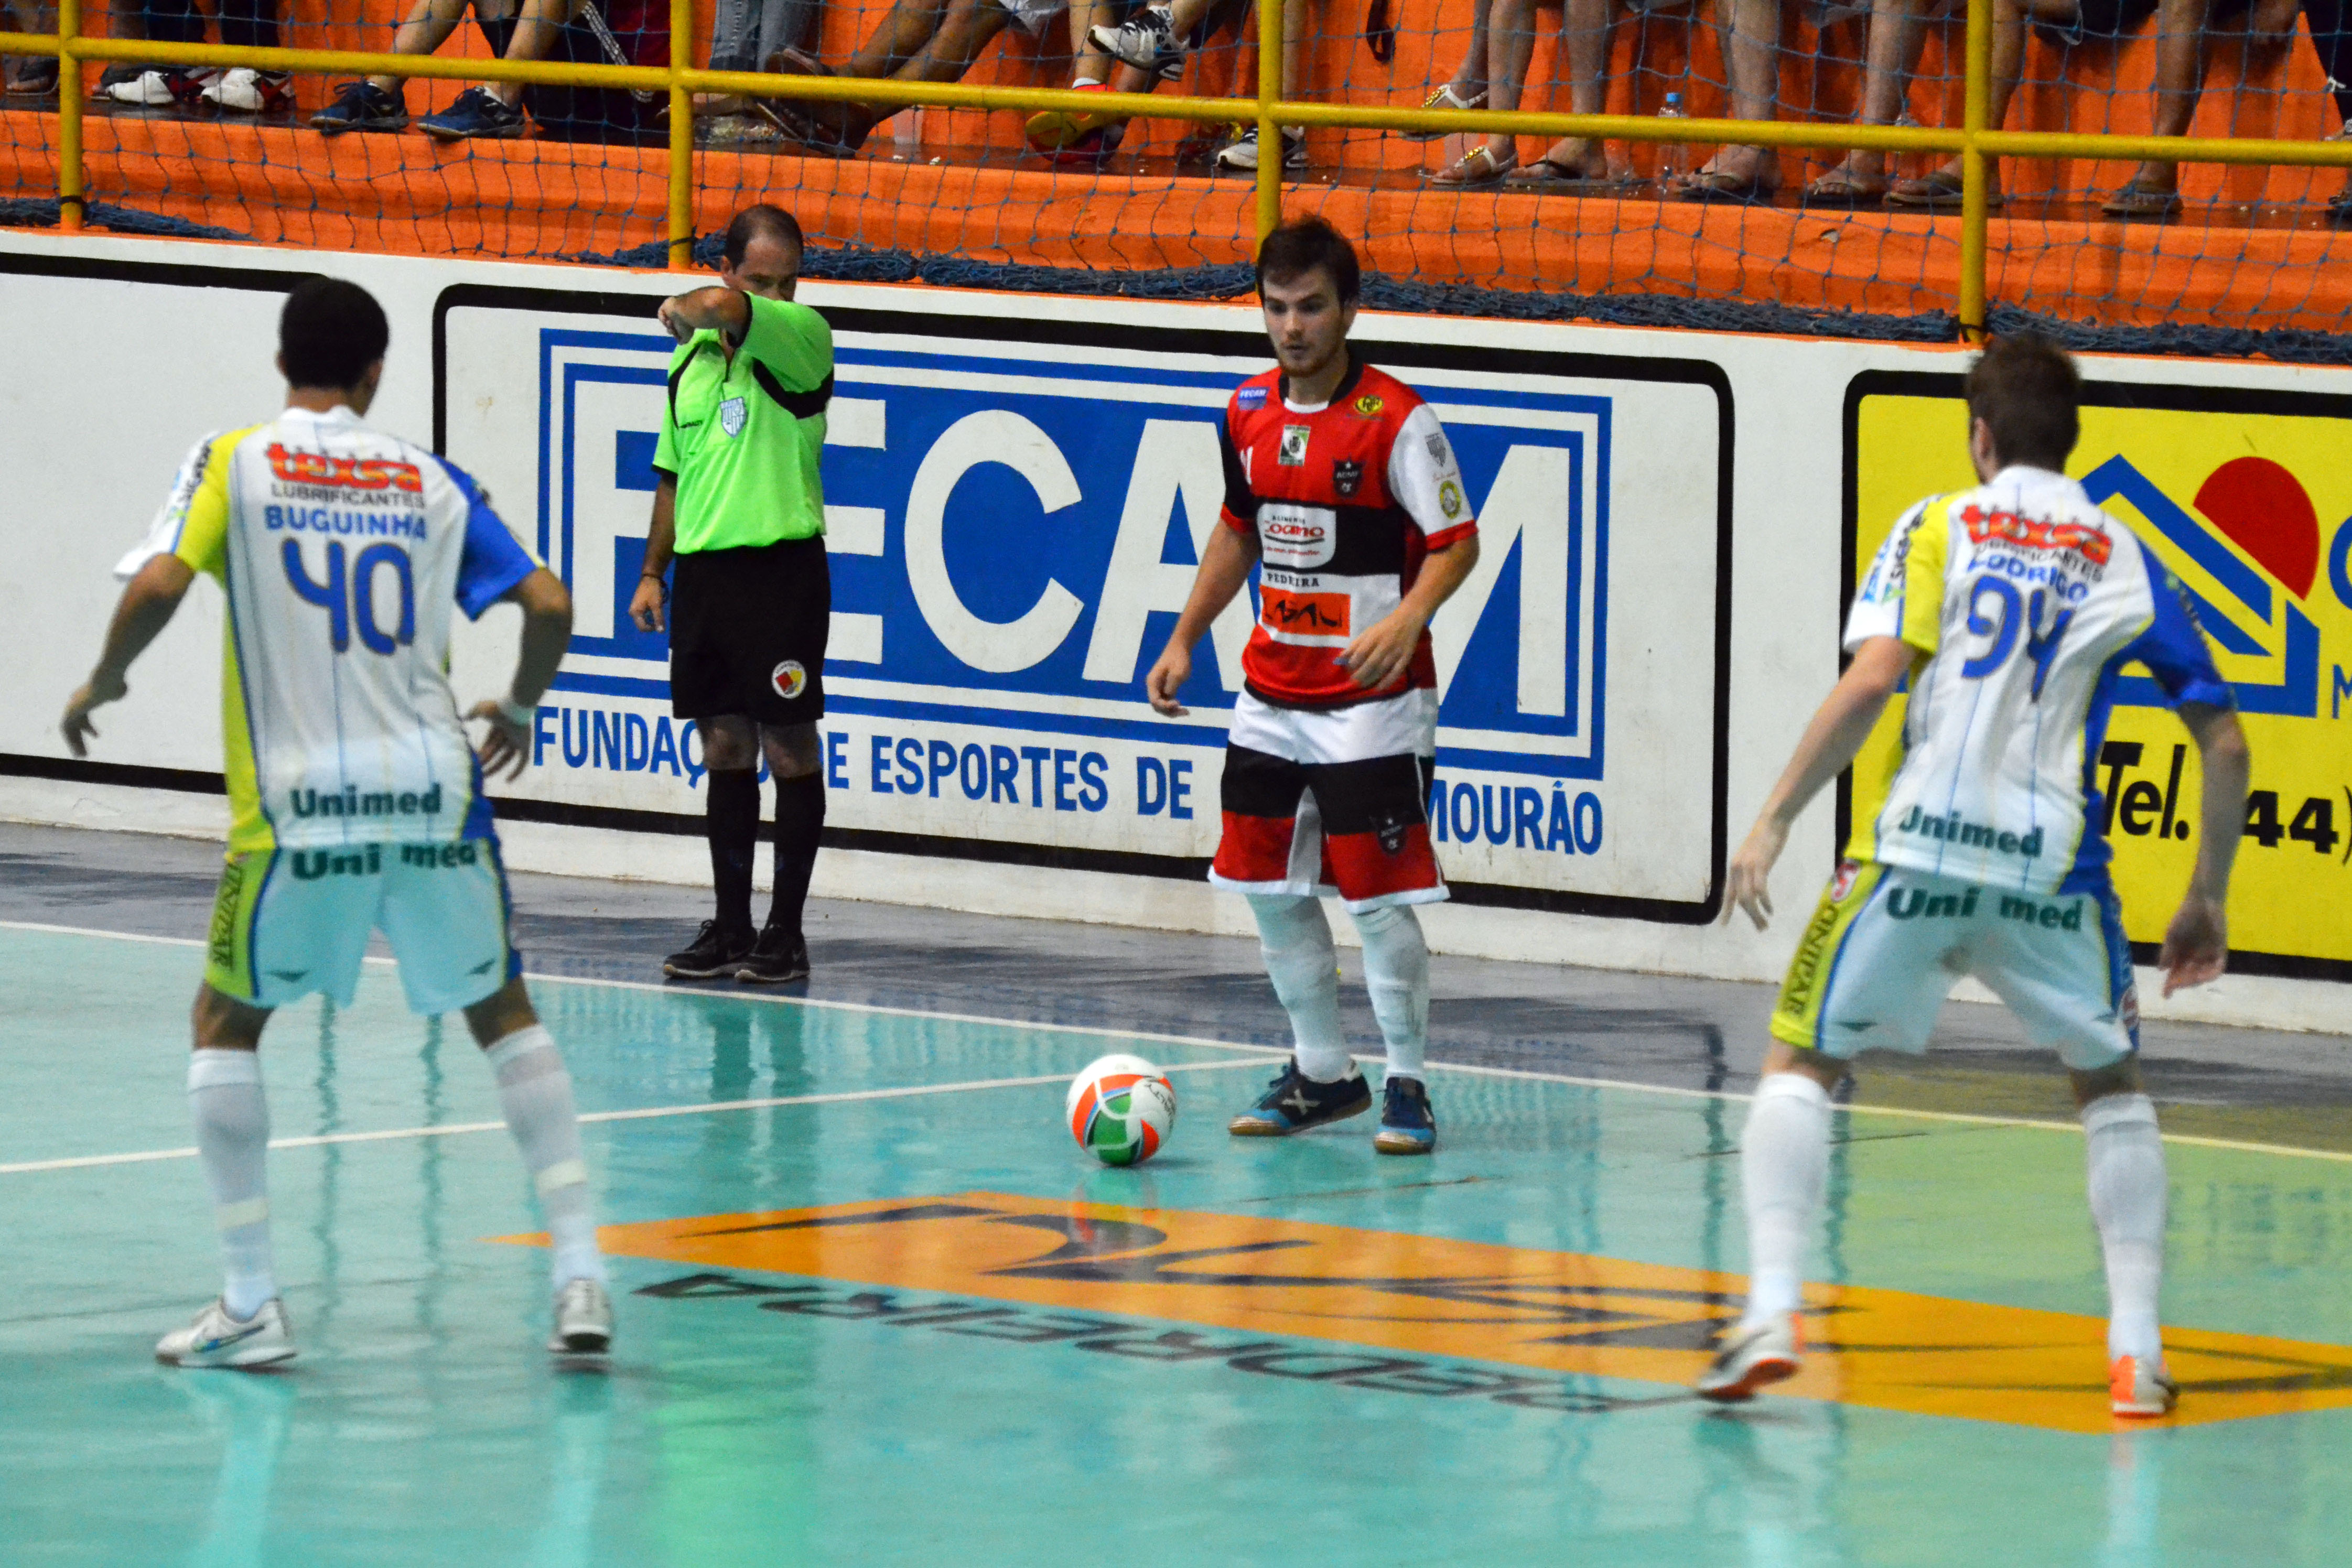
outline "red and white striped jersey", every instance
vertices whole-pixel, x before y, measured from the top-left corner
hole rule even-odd
[[[1423,558],[1475,533],[1475,522],[1450,444],[1433,410],[1394,377],[1356,360],[1328,402],[1310,407],[1292,403],[1283,372],[1273,370],[1244,382],[1230,402],[1221,433],[1226,479],[1223,521],[1238,533],[1255,533],[1261,550],[1260,613],[1243,658],[1245,685],[1260,700],[1279,706],[1328,709],[1435,685],[1433,656],[1426,630],[1404,674],[1384,689],[1361,689],[1336,657],[1354,638],[1391,613],[1415,580]]]

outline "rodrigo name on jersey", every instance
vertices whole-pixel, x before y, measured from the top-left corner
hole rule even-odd
[[[223,685],[225,770],[232,806],[231,852],[377,842],[447,841],[484,831],[489,820],[446,672],[453,605],[476,618],[536,568],[464,472],[340,408],[327,414],[290,409],[273,423],[208,437],[194,448],[146,541],[116,568],[126,578],[154,556],[168,553],[224,582],[227,597]]]
[[[1292,404],[1281,371],[1268,371],[1244,383],[1229,403],[1221,434],[1227,486],[1222,520],[1238,533],[1256,535],[1261,551],[1260,614],[1244,654],[1244,681],[1252,694],[1276,707],[1331,708],[1435,685],[1434,663],[1426,629],[1403,674],[1376,692],[1358,687],[1336,655],[1393,611],[1413,582],[1424,558],[1475,532],[1453,448],[1433,413],[1408,387],[1377,369],[1355,362],[1328,402],[1309,408]]]
[[[2079,484],[2056,473],[2012,465],[1980,488],[1920,502],[1898,522],[1864,577],[1844,632],[1848,652],[1873,637],[1897,637],[1927,657],[1914,668],[1900,758],[1876,817],[1857,825],[1849,855],[2021,893],[2046,894],[2091,890],[2102,881],[2109,854],[2090,764],[2103,743],[2118,676],[2126,664],[2144,664],[2172,705],[2234,706],[2177,580],[2122,523],[2094,507]]]

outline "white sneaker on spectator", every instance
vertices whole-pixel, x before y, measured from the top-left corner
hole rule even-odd
[[[201,89],[201,99],[226,111],[260,114],[283,109],[292,101],[289,73],[267,73],[249,68],[235,68],[223,72]]]
[[[1215,165],[1220,170],[1255,172],[1259,167],[1258,131],[1253,126],[1244,130],[1241,137],[1216,155]],[[1307,166],[1306,137],[1303,129],[1284,129],[1281,137],[1283,144],[1282,167],[1287,171],[1303,171]]]
[[[113,83],[105,89],[108,97],[118,102],[152,107],[169,106],[177,100],[173,81],[178,73],[157,68],[142,71],[129,79]]]

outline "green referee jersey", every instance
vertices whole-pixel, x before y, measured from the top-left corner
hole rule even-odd
[[[653,465],[677,480],[675,552],[687,554],[814,538],[824,532],[820,468],[834,371],[831,327],[815,309],[802,304],[746,295],[751,311],[745,337],[730,359],[719,331],[700,330],[675,351],[668,374],[668,400]]]

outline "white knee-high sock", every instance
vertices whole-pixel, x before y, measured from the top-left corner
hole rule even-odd
[[[569,1076],[553,1040],[542,1025],[534,1024],[509,1035],[486,1049],[485,1056],[495,1076],[502,1112],[532,1179],[552,1240],[551,1274],[557,1287],[575,1279],[604,1280],[604,1269],[597,1243],[593,1205]]]
[[[1760,1322],[1801,1308],[1802,1270],[1826,1185],[1830,1104],[1826,1090],[1812,1077],[1790,1071],[1767,1074],[1759,1085],[1742,1136],[1743,1191],[1748,1228],[1750,1287],[1746,1316],[1748,1322]]]
[[[1386,906],[1352,915],[1362,941],[1365,980],[1370,1003],[1388,1049],[1387,1077],[1423,1078],[1430,989],[1428,949],[1415,913],[1410,906]]]
[[[2110,1297],[2109,1357],[2130,1355],[2147,1361],[2161,1357],[2158,1305],[2168,1197],[2168,1180],[2156,1113],[2147,1094],[2106,1094],[2083,1108],[2090,1206],[2102,1242]]]
[[[268,1219],[266,1171],[269,1125],[257,1051],[201,1048],[191,1053],[187,1089],[202,1167],[213,1205],[225,1272],[223,1301],[233,1318],[248,1319],[277,1293]]]
[[[1257,924],[1268,977],[1291,1020],[1299,1071],[1315,1082],[1334,1082],[1346,1075],[1352,1061],[1345,1047],[1339,1012],[1336,946],[1319,900],[1310,896],[1245,894]]]

